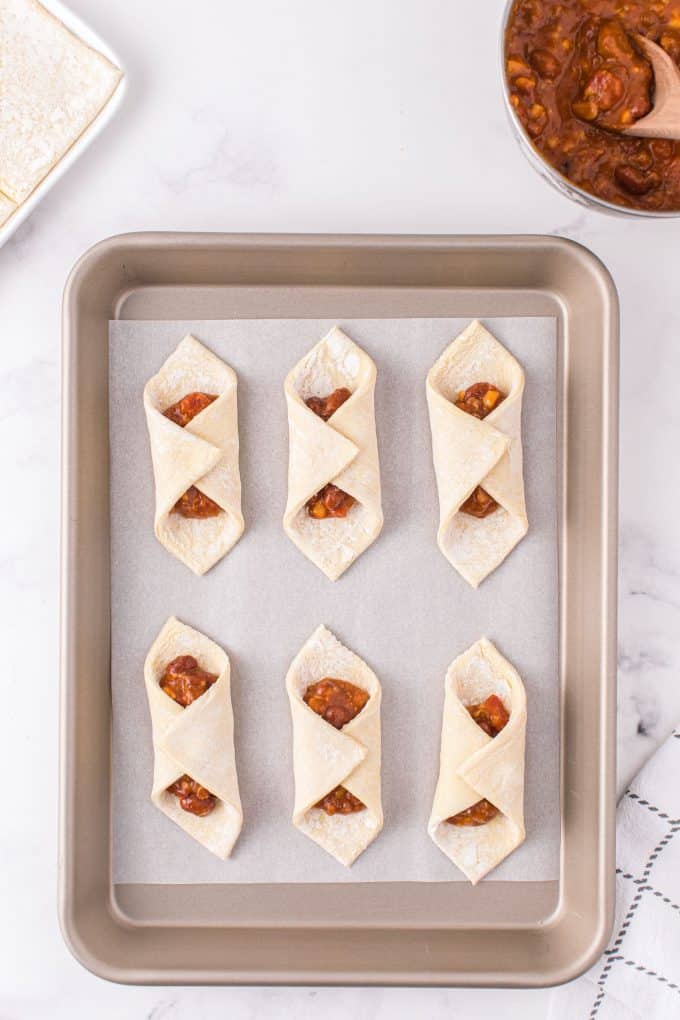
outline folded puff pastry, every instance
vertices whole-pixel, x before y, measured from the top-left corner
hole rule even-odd
[[[482,638],[451,663],[446,676],[440,754],[440,769],[428,829],[431,838],[472,883],[476,884],[525,840],[523,803],[526,714],[526,700],[524,687],[518,673],[488,639]],[[473,719],[465,706],[482,703],[492,693],[501,698],[510,719],[493,739]],[[456,826],[445,820],[486,798],[500,812],[486,824],[475,826]]]
[[[151,800],[162,812],[207,849],[223,860],[229,856],[241,830],[243,819],[235,761],[229,658],[223,649],[203,634],[172,617],[165,624],[149,651],[144,666],[145,683],[151,717],[154,754],[154,770]],[[180,655],[192,655],[203,669],[218,675],[218,679],[196,700],[184,708],[165,693],[159,684],[167,664]],[[206,817],[198,817],[182,809],[176,796],[166,789],[185,773],[219,798],[215,807]]]
[[[295,797],[292,824],[348,868],[381,831],[383,823],[381,792],[381,729],[380,724],[381,686],[375,674],[361,658],[341,644],[323,624],[313,633],[292,662],[286,678],[286,687],[290,702],[293,726]],[[308,706],[303,699],[308,686],[326,677],[343,679],[368,692],[369,698],[364,708],[341,729],[336,729]],[[365,804],[364,810],[354,813],[329,815],[315,805],[339,784]]]
[[[284,529],[296,546],[332,580],[336,580],[377,537],[382,527],[381,489],[374,406],[376,368],[371,358],[338,327],[334,327],[289,373],[284,386],[288,412],[289,446],[288,500],[284,516]],[[357,500],[345,518],[315,520],[307,514],[306,503],[330,482]],[[348,388],[353,395],[325,422],[304,403],[310,397],[324,397],[340,387]]]
[[[236,374],[231,368],[192,336],[188,334],[156,375],[149,380],[144,389],[144,404],[150,440],[156,491],[155,534],[164,547],[199,575],[207,571],[232,548],[243,532],[244,524],[241,508]],[[202,519],[191,519],[173,511],[174,504],[193,485],[216,503],[224,511],[216,516]],[[210,394],[217,398],[183,427],[165,417],[163,412],[189,393],[198,391]]]
[[[474,588],[497,567],[527,532],[522,462],[521,419],[524,373],[518,362],[478,321],[474,321],[450,344],[428,373],[426,387],[432,437],[433,455],[440,505],[440,520],[437,538],[441,552]],[[499,388],[506,396],[488,416],[481,420],[454,406],[459,393],[478,382],[488,382]],[[479,485],[499,504],[495,512],[481,519],[459,511],[461,506]]]

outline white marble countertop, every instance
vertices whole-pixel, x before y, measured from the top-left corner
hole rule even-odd
[[[0,252],[0,412],[2,472],[14,495],[0,509],[0,603],[9,676],[0,753],[6,784],[0,886],[5,920],[0,937],[0,1015],[7,1020],[140,1018],[360,1017],[373,1020],[425,1017],[482,1018],[501,1010],[506,1020],[545,1017],[550,992],[466,990],[155,989],[114,987],[90,975],[71,958],[59,935],[56,916],[60,342],[60,300],[66,274],[77,257],[95,241],[120,231],[158,229],[247,231],[495,233],[520,232],[565,234],[591,247],[609,267],[619,288],[622,315],[619,702],[619,777],[622,786],[680,718],[680,646],[680,554],[677,541],[678,452],[680,355],[677,287],[679,222],[608,217],[578,207],[543,183],[521,156],[505,117],[499,92],[498,31],[503,2],[349,0],[337,6],[310,0],[265,0],[191,5],[175,0],[146,0],[131,6],[76,0],[72,5],[120,53],[129,74],[129,93],[120,115]]]

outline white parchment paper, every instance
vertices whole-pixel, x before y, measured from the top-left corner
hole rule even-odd
[[[424,380],[433,361],[470,320],[440,318],[385,320],[262,320],[172,322],[118,321],[110,323],[110,410],[112,543],[113,881],[120,883],[232,883],[466,880],[427,836],[426,827],[437,777],[444,675],[451,660],[485,634],[518,669],[527,690],[526,842],[486,880],[549,881],[559,877],[559,738],[556,477],[556,326],[553,318],[491,318],[483,322],[520,361],[526,372],[523,431],[529,534],[477,592],[458,576],[435,545],[438,512]],[[369,353],[378,366],[376,405],[385,523],[382,534],[337,583],[331,583],[289,542],[282,529],[287,480],[287,422],[282,380],[299,358],[336,323]],[[142,399],[143,385],[189,331],[237,371],[245,534],[231,553],[201,579],[164,551],[153,535],[154,485]],[[322,622],[371,666],[382,682],[384,831],[348,871],[291,825],[293,794],[291,724],[284,680],[290,661],[318,624]],[[230,861],[220,862],[154,808],[149,799],[153,762],[150,721],[143,682],[143,663],[149,647],[170,614],[199,629],[223,646],[231,658],[237,764],[245,822]]]

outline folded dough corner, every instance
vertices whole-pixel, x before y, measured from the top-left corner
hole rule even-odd
[[[379,834],[383,824],[381,793],[381,686],[375,674],[360,657],[343,645],[325,626],[321,625],[314,632],[293,660],[286,677],[286,686],[292,714],[295,798],[292,822],[297,828],[348,868]],[[343,679],[367,692],[369,696],[364,708],[341,729],[337,729],[309,707],[303,699],[308,686],[328,677]],[[363,810],[348,814],[328,814],[317,804],[339,785],[364,804]]]
[[[158,372],[146,384],[143,397],[150,442],[155,482],[155,534],[163,546],[198,575],[204,574],[232,548],[243,533],[244,522],[241,510],[241,493],[237,404],[237,378],[234,370],[189,334],[183,339]],[[194,391],[217,397],[183,427],[165,417],[164,411]],[[177,501],[193,486],[223,511],[206,519],[191,519],[174,511]]]
[[[523,481],[521,419],[524,373],[518,362],[481,323],[475,320],[449,345],[427,374],[426,389],[432,437],[433,458],[439,498],[440,516],[437,538],[442,553],[468,583],[475,587],[499,566],[528,530]],[[480,420],[456,406],[457,396],[468,387],[487,381],[500,388],[505,397],[489,415]],[[481,519],[460,509],[480,486],[498,505],[496,511]]]
[[[526,717],[526,698],[523,684],[516,670],[486,638],[482,638],[452,662],[446,674],[440,750],[440,770],[427,831],[435,843],[475,885],[524,841],[524,772]],[[492,738],[472,719],[467,706],[482,702],[491,695],[499,697],[509,715],[508,723]],[[499,812],[485,824],[456,825],[447,820],[472,808],[482,800],[487,800]]]
[[[202,633],[170,617],[148,652],[144,667],[144,677],[151,718],[154,753],[154,770],[151,800],[162,812],[202,845],[223,860],[228,858],[241,830],[243,818],[235,763],[229,658],[224,650]],[[169,697],[159,685],[167,664],[180,655],[192,655],[203,668],[217,675],[217,679],[202,696],[184,708]],[[183,775],[188,775],[218,798],[214,811],[204,817],[199,817],[182,809],[168,788]]]
[[[303,357],[287,376],[284,386],[288,414],[289,436],[288,498],[283,523],[286,534],[308,559],[323,571],[330,580],[335,580],[375,541],[382,527],[381,488],[374,406],[376,368],[371,358],[338,327],[334,328]],[[307,513],[307,504],[330,483],[357,500],[346,517],[316,520]],[[350,389],[351,396],[327,421],[318,416],[305,402],[311,398],[324,398],[338,388]]]

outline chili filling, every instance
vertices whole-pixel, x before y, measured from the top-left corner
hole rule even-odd
[[[345,680],[326,677],[308,686],[303,697],[304,702],[327,722],[337,729],[341,729],[362,711],[369,699],[368,692]],[[315,806],[329,815],[354,813],[365,809],[365,805],[343,786],[338,786],[323,797]]]
[[[316,519],[333,518],[345,518],[356,501],[352,496],[342,490],[332,483],[328,483],[324,488],[309,500],[306,505],[309,516]]]
[[[338,786],[314,806],[321,809],[328,815],[341,814],[345,815],[361,811],[365,808],[364,804],[343,786]]]
[[[489,736],[493,738],[505,727],[509,719],[509,715],[501,699],[496,695],[490,695],[481,703],[467,706],[467,710],[473,719],[484,731]],[[499,812],[497,808],[485,798],[445,820],[450,824],[461,827],[468,827],[484,825],[493,819]]]
[[[200,668],[196,659],[190,655],[183,655],[175,658],[167,665],[160,681],[160,685],[164,692],[180,705],[185,708],[203,694],[218,679],[218,675],[210,673]]]
[[[336,389],[330,394],[324,398],[313,396],[309,398],[305,401],[306,405],[317,415],[326,421],[334,414],[336,410],[350,398],[352,394],[350,390],[344,386]]]
[[[203,817],[211,813],[217,802],[217,797],[195,781],[185,774],[166,789],[179,798],[180,808],[199,817]]]
[[[307,512],[310,517],[318,520],[328,518],[345,518],[356,501],[356,499],[333,484],[329,482],[322,490],[314,495],[306,504]],[[305,404],[317,415],[326,421],[334,414],[336,410],[350,398],[352,394],[349,389],[342,387],[335,390],[324,398],[313,396],[306,399]]]
[[[186,518],[203,519],[216,516],[222,513],[222,508],[193,485],[180,498],[172,510]],[[163,414],[179,426],[183,428],[197,415],[218,398],[214,395],[198,392],[191,392],[165,410]]]
[[[579,78],[579,91],[572,105],[572,112],[580,119],[603,128],[618,130],[625,128],[651,111],[652,105],[653,74],[651,66],[637,45],[627,34],[620,21],[591,18],[586,21],[579,31],[577,43]]]
[[[210,673],[200,668],[197,661],[192,655],[181,655],[172,660],[166,667],[159,683],[162,690],[177,703],[185,708],[204,694],[217,679],[219,675]],[[207,816],[217,804],[217,797],[190,777],[185,774],[168,787],[166,791],[177,796],[182,809],[200,817]]]
[[[680,65],[680,0],[561,0],[516,0],[509,18],[505,42],[505,66],[510,102],[535,148],[548,164],[583,190],[603,200],[629,208],[664,211],[680,211],[680,141],[637,138],[612,133],[629,126],[652,110],[654,87],[653,70],[634,36],[643,35],[659,45]]]
[[[483,419],[495,409],[506,397],[501,390],[487,382],[480,382],[472,385],[465,390],[460,390],[454,406],[479,419]],[[461,512],[482,519],[495,512],[499,505],[481,486],[477,486],[471,495],[459,508]]]

